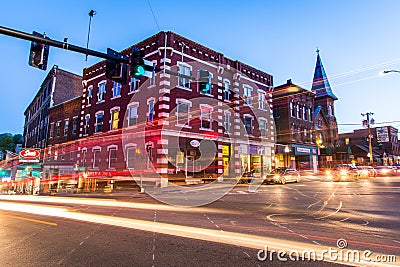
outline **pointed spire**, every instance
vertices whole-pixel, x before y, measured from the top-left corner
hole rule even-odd
[[[338,99],[333,93],[330,85],[328,80],[319,54],[319,50],[317,46],[317,60],[314,75],[312,86],[312,91],[316,93],[316,98],[318,98],[328,96],[336,100]]]

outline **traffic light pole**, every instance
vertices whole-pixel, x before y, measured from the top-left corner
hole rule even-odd
[[[129,59],[120,58],[93,50],[88,49],[86,48],[73,45],[67,43],[40,37],[35,35],[8,28],[0,26],[0,34],[2,34],[14,37],[21,39],[27,40],[46,45],[57,47],[59,48],[76,52],[101,58],[112,60],[117,62],[129,64]]]
[[[72,51],[101,58],[110,60],[121,63],[130,64],[129,59],[121,57],[115,57],[111,54],[108,54],[70,44],[66,42],[62,42],[42,37],[16,30],[0,26],[0,34],[11,36],[17,38],[26,40],[63,49]],[[198,80],[194,76],[182,74],[178,72],[174,72],[170,70],[157,67],[154,67],[154,71],[157,72],[162,71],[168,74],[176,76],[193,80]]]

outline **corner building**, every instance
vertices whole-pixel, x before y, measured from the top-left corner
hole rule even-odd
[[[121,179],[127,176],[161,178],[154,183],[170,181],[198,182],[205,179],[216,180],[240,177],[243,172],[252,171],[257,176],[263,176],[273,167],[274,157],[275,128],[271,107],[273,84],[272,76],[239,61],[230,59],[217,52],[172,32],[160,32],[135,45],[145,53],[144,58],[165,71],[156,72],[148,78],[137,79],[130,77],[128,68],[128,83],[123,85],[105,78],[105,60],[83,70],[83,96],[80,122],[79,165],[86,170],[88,179],[95,178],[99,181],[109,179]],[[198,81],[200,70],[207,70],[210,75],[206,86]],[[120,53],[129,57],[133,48],[129,47]]]

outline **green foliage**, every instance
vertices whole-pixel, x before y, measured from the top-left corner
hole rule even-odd
[[[0,151],[2,151],[5,155],[6,151],[7,150],[12,152],[16,152],[15,151],[16,144],[21,144],[22,142],[22,136],[21,134],[17,134],[13,135],[9,133],[2,133],[4,134],[0,134]]]

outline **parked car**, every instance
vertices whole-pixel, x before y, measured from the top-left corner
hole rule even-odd
[[[359,169],[355,166],[351,164],[341,164],[343,165],[339,165],[331,170],[327,170],[325,174],[326,176],[326,181],[354,181],[358,179],[360,175]]]
[[[240,184],[244,184],[251,183],[254,177],[254,172],[252,171],[247,171],[242,174],[242,176],[238,182]]]
[[[359,177],[362,178],[375,178],[377,175],[377,171],[371,166],[357,166],[357,167],[359,171]]]
[[[273,170],[268,174],[267,175],[263,182],[264,183],[273,183],[278,184],[276,183],[284,184],[288,182],[299,182],[301,177],[299,173],[296,169],[292,168],[288,168],[280,167],[282,168],[277,168]]]
[[[396,175],[396,169],[390,166],[376,166],[375,169],[377,172],[377,176],[392,176]]]

